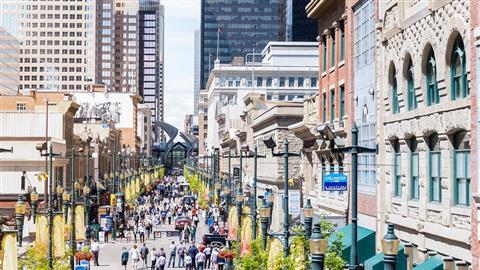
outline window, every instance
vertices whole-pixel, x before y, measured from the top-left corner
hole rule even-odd
[[[376,188],[376,153],[360,153],[358,156],[359,189],[362,193],[375,194]],[[374,122],[368,122],[364,119],[361,123],[358,123],[358,144],[363,147],[372,148],[376,148],[376,126]]]
[[[279,87],[285,87],[285,77],[280,77],[279,80]]]
[[[327,49],[326,36],[323,36],[322,44],[323,50],[323,60],[322,71],[324,72],[326,71],[327,61]]]
[[[364,67],[374,62],[375,56],[375,4],[373,0],[365,0],[362,4],[355,8],[354,13],[354,19],[353,23],[354,31],[354,65],[355,69],[359,69]]]
[[[332,123],[335,118],[335,91],[333,88],[330,92],[330,100],[331,116],[331,121]]]
[[[315,77],[311,77],[310,82],[311,87],[317,87],[317,78]]]
[[[262,87],[263,85],[263,78],[261,77],[257,77],[257,82],[256,86],[258,87]]]
[[[335,33],[333,30],[332,33],[330,37],[331,43],[330,51],[331,53],[331,59],[330,66],[333,67],[335,66]]]
[[[469,95],[469,90],[467,85],[466,68],[466,59],[465,52],[462,39],[459,35],[455,41],[454,48],[452,52],[451,65],[450,67],[451,71],[451,82],[452,100],[457,100],[455,99],[463,98]]]
[[[416,97],[414,84],[413,69],[413,65],[411,61],[411,59],[408,66],[407,77],[407,97],[408,109],[409,111],[417,108],[417,102]]]
[[[345,114],[345,98],[344,85],[340,86],[340,120],[341,122]]]
[[[398,139],[396,139],[392,141],[392,146],[394,151],[393,158],[393,174],[394,180],[393,178],[394,190],[394,196],[397,197],[401,197],[402,195],[401,174],[401,159],[400,144]]]
[[[327,121],[326,117],[326,113],[327,109],[326,102],[327,96],[326,98],[326,93],[324,93],[323,96],[323,108],[322,119],[325,123]]]
[[[432,133],[428,138],[427,142],[429,149],[429,198],[430,202],[441,202],[441,185],[442,187],[441,178],[441,156],[439,139],[437,133]]]
[[[391,89],[392,87],[391,96],[392,94],[391,99],[392,113],[395,114],[400,112],[399,99],[398,100],[397,86],[397,82],[395,74],[395,68],[393,68],[392,76],[391,81]]]
[[[471,179],[470,158],[470,142],[468,137],[466,131],[458,131],[453,135],[454,159],[454,199],[455,205],[466,206],[470,206],[470,183]]]
[[[272,85],[272,79],[273,78],[269,77],[266,79],[266,87],[271,87]]]
[[[340,38],[340,61],[342,61],[344,60],[345,48],[345,38],[344,27],[343,23],[339,26]]]
[[[295,78],[293,77],[289,77],[288,80],[288,86],[290,87],[294,87]]]
[[[415,135],[408,140],[408,145],[410,149],[410,177],[411,191],[410,198],[413,200],[418,200],[419,198],[419,155],[417,149],[417,141]]]
[[[427,62],[426,67],[426,74],[427,104],[428,106],[439,103],[439,95],[437,82],[436,71],[436,63],[433,50],[434,49],[430,48]]]
[[[297,82],[297,86],[299,87],[303,87],[304,85],[304,78],[302,77],[298,77]]]

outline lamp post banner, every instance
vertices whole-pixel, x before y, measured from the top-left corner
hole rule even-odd
[[[325,175],[323,178],[323,191],[347,191],[347,181],[348,183],[347,175],[340,173],[332,173]]]
[[[75,225],[75,240],[77,241],[81,241],[85,240],[85,217],[84,212],[85,214],[85,209],[84,205],[77,205],[75,208],[75,221],[74,219]]]
[[[239,225],[238,222],[238,215],[236,207],[230,207],[228,217],[228,231],[227,240],[236,240]]]
[[[288,196],[289,194],[289,214],[293,216],[294,217],[300,215],[301,210],[300,205],[301,198],[299,190],[290,190]]]
[[[53,240],[54,256],[57,257],[61,257],[65,256],[65,240],[64,223],[64,219],[63,214],[56,214],[54,218],[53,225]]]
[[[252,220],[250,216],[244,216],[242,220],[241,242],[240,251],[240,255],[242,256],[251,252],[251,242],[253,238],[252,224]]]
[[[37,214],[36,221],[35,226],[36,224],[36,237],[35,242],[47,245],[48,233],[47,217],[43,214]]]
[[[270,249],[268,257],[267,265],[267,269],[269,270],[273,270],[276,269],[275,266],[276,257],[283,252],[283,246],[282,242],[278,239],[276,238],[272,238],[272,239],[270,242]]]
[[[6,233],[3,237],[1,249],[4,252],[0,253],[0,254],[4,255],[0,259],[1,263],[0,268],[6,270],[17,270],[18,268],[17,246],[16,233]]]

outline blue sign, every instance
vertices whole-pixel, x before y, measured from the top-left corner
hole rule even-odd
[[[347,181],[348,183],[347,177],[345,174],[337,173],[330,173],[332,174],[325,175],[323,179],[323,191],[347,191]]]

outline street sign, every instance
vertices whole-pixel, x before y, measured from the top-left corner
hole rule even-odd
[[[293,216],[301,215],[300,214],[301,211],[300,206],[300,191],[298,190],[290,190],[289,193],[289,213]]]
[[[239,179],[240,173],[240,168],[238,167],[234,167],[233,170],[233,178],[235,179]]]
[[[341,173],[332,173],[325,175],[323,178],[323,191],[347,191],[347,184],[348,180],[346,175]]]
[[[116,206],[117,202],[116,198],[117,200],[116,194],[110,194],[110,205],[112,206]]]

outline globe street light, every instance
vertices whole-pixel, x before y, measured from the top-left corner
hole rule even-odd
[[[314,212],[314,210],[311,204],[311,200],[307,198],[307,202],[303,210],[304,215],[305,231],[305,236],[307,240],[309,239],[311,234],[312,234],[312,227]]]
[[[237,189],[237,193],[235,197],[236,198],[237,208],[238,224],[238,228],[241,228],[242,207],[243,201],[244,199],[243,194],[240,187]],[[237,241],[240,241],[241,237],[241,231],[242,230],[238,229],[237,237]]]
[[[261,226],[262,232],[262,240],[263,248],[266,249],[267,243],[268,228],[268,224],[270,217],[271,213],[271,209],[269,205],[267,203],[265,199],[264,199],[259,211],[260,215]]]
[[[57,209],[59,210],[61,209],[63,204],[62,201],[62,197],[64,190],[64,188],[62,186],[58,185],[56,189],[57,205]]]
[[[34,187],[30,194],[31,208],[31,213],[33,220],[34,224],[36,222],[35,217],[36,219],[36,210],[39,197],[38,193],[36,191],[36,187]]]
[[[394,226],[391,222],[387,226],[387,232],[383,239],[381,241],[382,252],[384,256],[384,265],[385,263],[384,269],[389,270],[395,270],[396,259],[399,249],[399,245],[400,241],[394,233]]]
[[[62,195],[63,203],[64,218],[65,220],[66,221],[68,217],[68,208],[70,204],[71,200],[71,193],[65,190]]]
[[[324,268],[324,257],[326,253],[327,245],[327,241],[324,237],[321,232],[321,228],[319,223],[318,223],[314,225],[314,227],[313,232],[309,240],[309,245],[311,257],[312,266],[311,270],[323,270]]]

